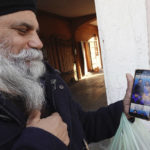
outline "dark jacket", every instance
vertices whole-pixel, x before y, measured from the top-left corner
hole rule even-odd
[[[92,142],[96,142],[108,138],[112,137],[115,133],[118,127],[123,109],[123,105],[121,101],[104,108],[100,108],[99,110],[92,112],[84,112],[78,104],[72,100],[71,93],[67,86],[57,73],[48,65],[46,63],[47,69],[47,73],[41,78],[41,82],[42,82],[45,89],[47,103],[45,108],[45,112],[43,113],[43,117],[47,116],[54,112],[58,112],[61,116],[64,122],[66,122],[68,126],[68,131],[70,139],[70,143],[67,148],[58,138],[51,134],[41,129],[32,127],[25,128],[26,122],[26,117],[24,113],[20,111],[18,107],[7,97],[2,94],[0,96],[0,150],[85,150],[85,145],[84,143],[85,139],[88,143]]]

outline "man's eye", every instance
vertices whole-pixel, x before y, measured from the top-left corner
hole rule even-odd
[[[26,29],[17,29],[22,32],[26,32]]]
[[[27,33],[28,31],[28,29],[26,28],[15,28],[16,31],[18,31],[18,33],[23,35]]]
[[[19,32],[26,33],[27,31],[27,29],[18,29]]]

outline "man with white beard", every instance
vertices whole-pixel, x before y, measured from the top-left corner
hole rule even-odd
[[[121,114],[124,111],[128,117],[129,102],[133,78],[129,75],[127,76],[128,82],[128,88],[125,96],[124,101],[120,101],[105,108],[101,108],[94,112],[84,112],[79,105],[74,102],[68,88],[59,76],[56,71],[47,64],[43,62],[43,56],[40,50],[43,46],[42,42],[41,42],[37,33],[39,29],[39,26],[36,17],[36,0],[0,0],[0,76],[0,150],[75,150],[88,149],[87,143],[100,141],[101,140],[112,137],[115,133],[119,125]]]

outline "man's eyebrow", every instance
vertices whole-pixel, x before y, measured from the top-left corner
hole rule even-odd
[[[28,23],[23,22],[21,23],[11,25],[11,28],[15,28],[20,26],[24,26],[31,30],[35,29],[34,28],[34,26]],[[39,26],[36,30],[37,34],[39,31]]]

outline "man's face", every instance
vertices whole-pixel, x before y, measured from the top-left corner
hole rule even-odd
[[[2,16],[0,16],[0,43],[5,43],[4,47],[5,46],[10,48],[12,54],[19,54],[22,49],[29,49],[31,48],[40,49],[44,46],[43,45],[38,35],[39,26],[35,15],[32,11],[28,11],[22,11],[6,15]]]
[[[38,109],[38,110],[42,109],[45,99],[44,95],[44,91],[39,82],[39,78],[44,74],[46,69],[44,64],[42,60],[43,60],[43,56],[40,50],[43,46],[42,42],[41,42],[37,33],[39,29],[38,23],[35,14],[31,11],[19,11],[21,12],[13,13],[8,15],[0,16],[0,90],[13,95],[18,95],[24,98],[23,105],[25,104],[27,112],[31,112],[33,110]]]
[[[142,84],[142,79],[139,79],[138,82],[140,84]]]

